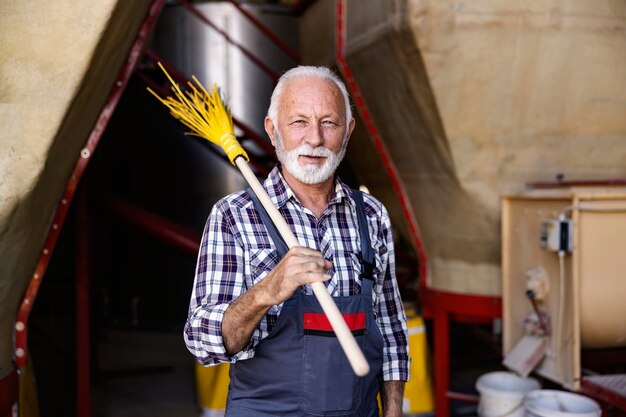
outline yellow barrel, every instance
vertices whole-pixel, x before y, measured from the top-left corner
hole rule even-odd
[[[224,415],[228,391],[229,381],[229,364],[222,364],[210,367],[204,367],[196,363],[195,373],[196,383],[196,388],[199,401],[203,411],[202,417],[220,417]]]
[[[409,350],[412,360],[410,371],[410,381],[406,382],[403,399],[403,415],[414,415],[434,412],[434,403],[433,392],[430,374],[428,348],[426,336],[426,331],[423,319],[415,310],[412,306],[405,306],[409,339]],[[379,394],[379,409],[382,410]]]
[[[407,307],[406,309],[409,340],[409,350],[412,360],[410,371],[410,381],[405,385],[403,410],[405,414],[416,414],[429,413],[434,411],[434,405],[432,385],[429,364],[429,357],[425,325],[422,317],[417,314],[413,308]]]

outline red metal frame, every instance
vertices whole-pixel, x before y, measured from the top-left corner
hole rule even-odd
[[[91,232],[85,191],[79,191],[77,216],[78,220],[76,254],[76,345],[77,355],[76,359],[77,391],[77,416],[91,416],[92,403],[91,388],[91,363],[90,359],[91,345],[90,320],[90,236]],[[153,237],[165,242],[182,251],[193,256],[197,254],[200,244],[201,237],[187,229],[145,210],[119,199],[110,198],[98,207]]]
[[[447,396],[449,400],[454,400],[461,401],[467,403],[475,403],[475,404],[479,403],[479,396],[465,394],[459,393],[448,392]]]
[[[454,319],[459,321],[476,322],[483,322],[494,318],[501,317],[502,309],[502,298],[498,296],[490,296],[466,294],[448,292],[430,288],[425,288],[421,290],[422,295],[421,298],[424,303],[424,316],[434,316],[438,310],[443,310]]]
[[[13,415],[12,410],[13,406],[18,400],[18,375],[17,370],[14,366],[9,372],[9,373],[0,378],[0,417],[10,417]]]
[[[593,380],[598,377],[583,377],[580,393],[586,395],[603,403],[604,404],[608,404],[622,411],[621,416],[626,415],[626,398],[623,392],[617,392],[608,388],[601,384],[600,384],[598,380]],[[626,375],[608,376],[610,377],[622,377],[622,389],[626,388]],[[598,376],[601,380],[604,376]]]
[[[201,236],[190,230],[125,201],[110,197],[97,206],[108,213],[122,220],[127,224],[182,251],[183,252],[195,257],[197,255],[201,240]]]
[[[424,287],[420,289],[422,305],[425,317],[433,320],[434,330],[433,346],[434,356],[435,411],[437,417],[449,417],[449,400],[453,399],[469,402],[474,402],[474,397],[449,391],[450,379],[450,339],[449,324],[451,320],[468,323],[488,323],[502,315],[502,301],[501,297],[461,294],[435,290]]]
[[[340,69],[343,73],[353,97],[355,104],[378,151],[392,183],[395,192],[401,202],[404,214],[409,224],[413,238],[417,248],[421,265],[421,283],[420,294],[425,317],[433,320],[434,330],[435,405],[437,417],[447,417],[449,413],[449,400],[457,400],[474,403],[478,402],[478,397],[449,391],[450,352],[449,348],[450,342],[449,326],[450,320],[468,323],[487,323],[502,316],[502,297],[462,294],[441,291],[427,287],[428,268],[426,252],[421,241],[419,231],[400,181],[399,176],[385,148],[359,89],[344,56],[345,40],[345,19],[347,0],[337,0],[336,54]],[[626,411],[626,398],[621,394],[608,389],[588,378],[583,378],[582,393],[618,408]],[[535,188],[544,188],[578,186],[626,186],[626,179],[615,179],[613,180],[584,180],[532,183],[528,185]]]
[[[89,269],[90,253],[90,225],[84,186],[78,191],[77,206],[76,258],[75,270],[76,274],[75,292],[76,306],[76,356],[77,400],[76,404],[77,416],[90,416],[92,407],[91,384],[91,363],[90,359],[91,349],[90,318],[90,273]]]
[[[166,0],[154,0],[131,48],[127,59],[119,73],[95,125],[82,150],[57,206],[39,258],[19,309],[16,320],[15,350],[16,364],[20,368],[25,365],[28,351],[27,342],[27,321],[65,220],[79,183],[93,153],[115,109],[144,49],[148,37]],[[82,196],[78,215],[79,227],[76,271],[77,275],[76,290],[77,318],[76,330],[77,362],[77,416],[91,416],[90,352],[89,291],[89,229],[86,202]],[[141,227],[148,231],[188,252],[196,253],[199,245],[199,237],[193,235],[172,224],[166,224],[155,216],[118,203],[113,203],[113,209],[132,219]],[[9,413],[18,396],[18,375],[16,368],[0,380],[0,411]],[[181,4],[225,37],[227,41],[239,48],[250,59],[275,81],[279,78],[276,73],[218,28],[186,1],[180,0]],[[236,4],[237,8],[280,47],[294,59],[299,61],[299,55],[246,11]],[[243,123],[236,121],[236,125],[249,137],[253,139],[261,148],[270,154],[274,151],[270,145]],[[264,172],[263,166],[257,166],[257,171]]]
[[[166,0],[154,0],[145,19],[129,52],[128,57],[120,71],[96,122],[81,152],[56,208],[52,223],[45,240],[41,253],[17,314],[15,340],[15,349],[16,363],[18,367],[22,367],[26,364],[27,350],[27,320],[38,292],[43,277],[45,273],[65,220],[71,202],[76,192],[79,182],[100,139],[120,99],[129,79],[132,74],[141,54],[149,35]]]
[[[477,397],[449,392],[449,345],[450,341],[449,328],[450,320],[476,323],[488,322],[502,315],[501,297],[482,296],[451,293],[432,289],[427,286],[429,272],[427,262],[427,255],[416,220],[397,171],[385,147],[345,58],[345,19],[347,0],[337,0],[336,50],[337,60],[361,116],[382,160],[397,196],[402,206],[403,213],[409,225],[412,238],[419,255],[421,284],[420,289],[421,302],[425,317],[432,319],[434,324],[435,405],[437,417],[447,417],[449,413],[449,399],[475,402]]]
[[[28,349],[27,342],[27,321],[40,286],[67,215],[68,210],[87,165],[139,60],[149,35],[166,0],[154,0],[146,17],[130,50],[128,58],[120,71],[97,121],[82,151],[58,204],[40,256],[19,309],[16,321],[15,351],[17,367],[25,366]],[[77,237],[79,241],[76,268],[77,275],[76,290],[77,318],[77,415],[86,416],[91,415],[89,308],[88,219],[84,200],[80,205],[78,215],[81,226]],[[199,237],[159,218],[122,202],[111,202],[108,208],[126,219],[132,219],[135,225],[156,236],[173,244],[186,252],[196,254],[199,244]],[[275,81],[279,76],[239,44],[235,42],[186,1],[179,0],[182,5],[225,37],[227,41],[239,48],[249,58]],[[0,380],[4,390],[12,405],[17,397],[18,384],[17,373],[14,372]],[[271,155],[275,150],[250,128],[239,121],[234,120],[236,126],[257,143],[260,147]],[[267,28],[263,29],[262,24],[256,20],[252,22],[276,43],[276,37]],[[299,58],[294,51],[282,44],[278,45],[292,57]],[[261,173],[268,171],[257,163],[254,167]],[[248,13],[238,7],[249,19]]]
[[[385,168],[408,225],[413,244],[418,254],[421,280],[421,285],[425,286],[428,269],[426,252],[412,207],[397,170],[378,131],[361,91],[345,58],[345,40],[347,0],[338,0],[336,12],[336,58],[339,68],[343,75],[356,107]]]

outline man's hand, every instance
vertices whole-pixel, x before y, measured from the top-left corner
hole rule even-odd
[[[383,411],[383,417],[401,417],[402,415],[403,396],[405,381],[383,381],[381,392]]]
[[[277,305],[290,298],[293,293],[299,286],[317,281],[321,282],[329,279],[328,271],[332,266],[331,262],[325,260],[320,252],[302,247],[291,248],[276,267],[260,282],[229,305],[224,314],[222,325],[222,337],[227,354],[232,355],[242,350],[249,343],[255,328],[262,318],[273,305]]]
[[[263,291],[263,295],[267,298],[263,301],[271,306],[279,304],[284,301],[290,298],[296,289],[303,285],[318,281],[322,282],[329,279],[328,271],[332,268],[332,263],[322,257],[324,256],[318,251],[302,247],[295,247],[290,249],[278,265],[258,284],[254,286]]]

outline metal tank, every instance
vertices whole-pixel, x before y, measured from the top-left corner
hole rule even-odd
[[[179,4],[168,5],[163,11],[156,28],[152,42],[153,50],[189,78],[194,74],[207,88],[214,83],[218,85],[234,116],[269,142],[263,128],[263,122],[277,76],[297,64],[279,48],[229,2],[194,4],[194,8],[210,23]],[[210,179],[210,195],[206,199],[211,200],[247,186],[238,171],[229,168],[222,161],[216,162],[214,155],[209,155],[203,175]],[[278,8],[266,5],[247,5],[245,9],[281,38],[297,44],[297,22],[295,18],[280,13]],[[250,141],[243,141],[244,146],[254,151],[260,149]],[[268,67],[264,69],[255,63],[254,58]],[[243,133],[236,128],[236,133],[239,137]]]

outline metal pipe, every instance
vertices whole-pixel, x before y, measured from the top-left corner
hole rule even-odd
[[[594,180],[590,179],[572,180],[563,180],[540,182],[535,182],[527,183],[527,186],[534,188],[561,188],[565,187],[588,186],[626,186],[626,179],[621,179],[614,179]]]
[[[450,401],[451,400],[461,401],[467,403],[479,403],[479,397],[474,395],[467,394],[455,392],[449,392],[447,393],[447,397]]]

